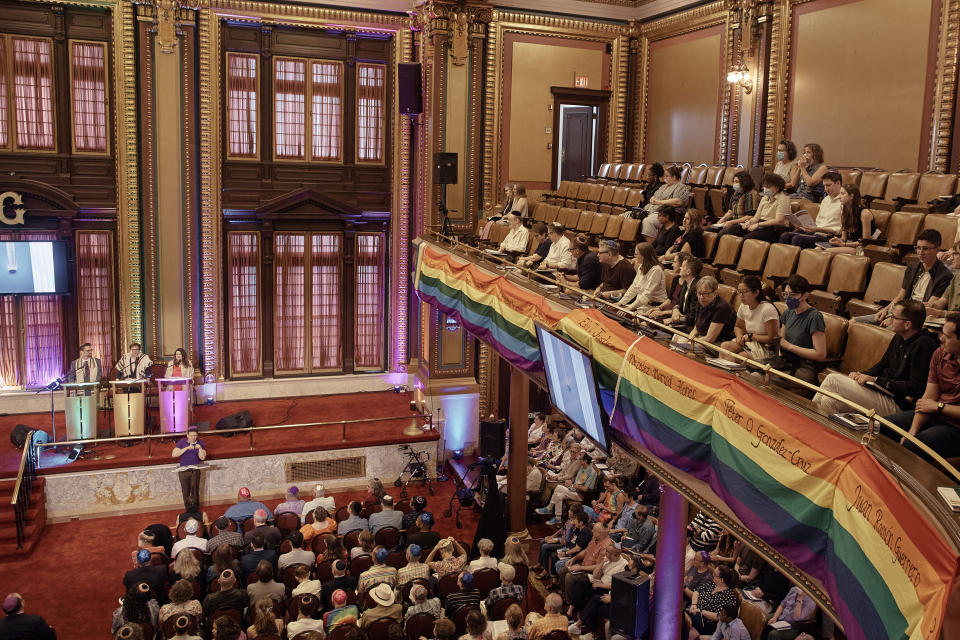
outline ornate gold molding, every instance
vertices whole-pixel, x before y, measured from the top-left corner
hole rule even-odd
[[[380,34],[391,31],[395,37],[391,64],[410,60],[412,52],[411,20],[408,16],[249,0],[202,0],[198,19],[199,83],[198,147],[199,165],[200,220],[202,337],[205,369],[221,378],[224,371],[224,329],[221,268],[222,263],[221,158],[222,137],[220,108],[223,82],[220,46],[221,21],[226,18],[235,21],[319,29],[333,29]],[[409,360],[407,336],[409,249],[410,146],[410,123],[394,114],[392,130],[391,182],[395,187],[391,204],[392,214],[390,238],[391,270],[389,301],[391,331],[387,331],[388,364],[391,370],[403,369]],[[395,81],[389,99],[389,113],[396,114],[399,88]]]
[[[949,170],[950,150],[953,130],[956,125],[954,121],[956,88],[958,68],[958,57],[960,57],[960,0],[942,0],[937,55],[930,137],[930,153],[928,159],[928,169],[944,172]]]
[[[64,5],[111,11],[113,70],[112,86],[114,103],[115,162],[116,166],[118,253],[117,285],[121,302],[120,327],[120,344],[143,340],[142,314],[140,217],[139,162],[137,138],[137,101],[136,86],[135,21],[133,4],[123,0],[25,0],[37,4]]]
[[[731,87],[726,80],[726,72],[733,67],[739,51],[738,40],[735,36],[736,27],[728,11],[724,36],[724,52],[723,57],[724,65],[721,69],[720,87],[722,97],[720,123],[717,134],[718,138],[716,164],[721,165],[736,165],[738,152],[740,113],[740,109],[742,105],[742,89]]]
[[[783,133],[783,119],[780,115],[785,115],[785,106],[783,84],[786,74],[786,67],[785,62],[788,58],[788,52],[784,52],[784,27],[783,18],[784,14],[789,12],[789,5],[784,2],[778,2],[774,4],[770,20],[770,44],[767,89],[767,106],[765,116],[765,123],[764,146],[762,160],[763,166],[772,166],[776,148]]]
[[[625,85],[629,37],[625,33],[629,27],[621,23],[598,22],[573,18],[499,10],[493,10],[488,30],[486,66],[484,152],[483,209],[489,208],[498,202],[500,190],[500,159],[503,149],[503,85],[502,78],[505,67],[505,53],[504,42],[506,34],[536,35],[564,39],[599,42],[611,45],[610,73],[607,79],[612,95],[607,134],[607,158],[620,160],[624,151],[624,130],[626,115]]]

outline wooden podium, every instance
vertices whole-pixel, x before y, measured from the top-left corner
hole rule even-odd
[[[83,383],[66,383],[62,385],[65,396],[65,408],[66,440],[72,440],[91,439],[97,437],[97,415],[99,392],[99,382],[87,382]]]
[[[190,422],[191,392],[192,379],[184,377],[171,377],[169,378],[156,378],[159,390],[160,423],[161,433],[185,433]]]
[[[113,391],[115,436],[144,435],[145,401],[145,389],[146,379],[137,379],[135,380],[116,380],[110,381]]]

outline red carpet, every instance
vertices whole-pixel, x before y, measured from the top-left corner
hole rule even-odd
[[[155,513],[76,521],[46,526],[40,543],[28,559],[0,564],[4,579],[0,590],[4,594],[17,590],[24,596],[27,613],[42,615],[55,628],[60,640],[89,640],[108,637],[112,612],[118,606],[117,598],[123,595],[122,577],[130,567],[130,551],[135,547],[137,534],[151,523],[162,522],[172,526],[179,511],[165,511]],[[452,518],[442,517],[456,486],[452,480],[444,483],[434,483],[435,496],[429,496],[422,487],[410,486],[410,496],[421,494],[427,498],[427,509],[436,516],[436,530],[443,535],[450,535],[464,543],[472,542],[480,513],[465,509],[460,513],[462,529],[456,529]],[[350,500],[364,497],[364,493],[355,491],[334,493],[338,507]],[[215,519],[227,506],[207,506],[203,509],[208,519]],[[543,610],[540,599],[534,590],[529,601],[531,610]],[[389,487],[393,496],[398,497],[397,489]],[[269,501],[268,506],[273,507],[280,501]]]
[[[410,394],[387,391],[352,394],[225,402],[194,407],[194,422],[208,421],[213,426],[222,417],[244,410],[249,410],[256,426],[347,420],[366,420],[385,417],[411,415],[409,408]],[[297,451],[370,446],[383,444],[437,439],[437,434],[429,432],[422,436],[403,436],[402,431],[411,422],[407,419],[346,424],[346,442],[341,425],[333,425],[271,430],[255,433],[252,450],[250,436],[243,434],[228,438],[211,434],[201,434],[212,458],[221,458],[276,454]],[[150,446],[152,457],[148,457],[148,446],[144,441],[128,447],[111,444],[99,445],[91,459],[80,459],[71,464],[52,467],[53,461],[41,459],[41,473],[46,474],[170,463],[171,440],[153,440]],[[20,414],[0,417],[0,439],[8,443],[11,430],[20,423],[50,432],[50,414]],[[5,444],[0,450],[0,476],[14,476],[19,466],[22,451]],[[100,437],[109,437],[108,420],[101,412],[100,423]],[[63,411],[56,414],[58,437],[64,438]]]

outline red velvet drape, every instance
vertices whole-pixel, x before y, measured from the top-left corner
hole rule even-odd
[[[17,145],[24,149],[54,149],[54,119],[51,44],[49,40],[12,37],[15,102],[15,113],[17,132]]]
[[[384,161],[384,122],[385,82],[386,66],[379,64],[357,64],[357,71],[357,157],[358,161],[380,162]]]
[[[114,318],[112,293],[114,289],[112,267],[113,269],[112,239],[109,231],[77,231],[77,297],[80,345],[89,341],[93,348],[94,356],[100,358],[105,371],[114,362],[113,341]]]
[[[312,158],[320,160],[337,161],[341,159],[342,105],[342,63],[315,60],[312,64],[312,83],[311,90],[312,112]]]
[[[274,357],[275,369],[279,371],[300,371],[305,369],[305,301],[304,234],[276,233],[275,241]]]
[[[356,367],[380,369],[383,365],[383,330],[386,299],[383,289],[384,281],[384,242],[382,234],[365,233],[356,235],[356,243],[355,360]]]
[[[305,159],[305,105],[306,95],[305,62],[301,60],[278,58],[275,61],[274,99],[275,125],[274,123],[275,153],[276,158]]]
[[[229,237],[229,273],[230,283],[229,308],[230,328],[229,339],[231,363],[231,374],[256,373],[260,368],[260,321],[258,291],[259,283],[259,234],[255,232],[230,232]]]
[[[229,53],[227,57],[227,105],[228,155],[235,157],[257,157],[257,99],[258,93],[257,56],[252,54]]]
[[[341,361],[341,238],[339,234],[318,234],[312,236],[311,276],[312,298],[312,365],[314,369],[341,369]]]

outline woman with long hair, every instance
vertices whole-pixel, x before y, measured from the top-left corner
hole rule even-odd
[[[184,579],[190,581],[195,580],[200,573],[202,568],[200,562],[191,550],[185,549],[186,553],[178,553],[174,561],[172,571],[174,578]]]
[[[779,338],[779,313],[773,303],[773,299],[769,292],[764,289],[761,279],[753,274],[742,278],[737,288],[741,303],[737,311],[737,319],[734,329],[735,339],[722,343],[721,347],[735,353],[746,351],[755,359],[762,360],[776,355]]]
[[[824,153],[822,147],[815,142],[804,145],[802,154],[797,163],[799,170],[799,184],[793,197],[806,199],[818,204],[823,198],[825,191],[821,181],[824,175],[829,169],[824,160]]]
[[[715,631],[719,617],[719,613],[723,607],[729,604],[739,605],[738,595],[736,589],[739,584],[739,575],[730,567],[723,564],[714,568],[712,578],[703,583],[698,589],[692,592],[691,603],[687,610],[688,619],[692,627],[689,638],[693,640],[702,636],[707,638]]]
[[[283,630],[283,621],[277,618],[273,611],[274,601],[271,597],[262,597],[255,602],[253,606],[253,617],[254,621],[252,625],[248,627],[246,634],[248,638],[252,640],[256,638],[267,637],[280,636]]]
[[[632,283],[619,301],[620,305],[631,311],[644,310],[654,305],[659,305],[667,299],[664,271],[658,259],[653,244],[646,242],[640,242],[635,248],[636,275]]]
[[[522,183],[516,183],[513,188],[514,198],[511,207],[510,213],[518,213],[523,220],[529,217],[527,193],[525,187]]]
[[[872,211],[863,207],[861,193],[858,186],[854,184],[844,184],[841,189],[840,194],[841,203],[843,207],[841,221],[841,233],[839,237],[832,237],[829,241],[832,246],[827,251],[834,253],[843,253],[861,255],[863,251],[863,240],[873,238],[875,231],[874,215]]]
[[[212,556],[212,564],[207,568],[206,582],[208,587],[225,569],[232,569],[236,573],[239,569],[239,564],[235,558],[233,548],[225,543],[218,546]]]
[[[695,209],[687,209],[682,222],[683,234],[676,239],[674,244],[663,256],[664,261],[671,262],[678,253],[686,252],[700,259],[705,258],[706,250],[705,241],[703,235],[703,213]]]
[[[120,606],[114,611],[111,629],[111,634],[115,633],[119,628],[128,623],[148,623],[157,628],[159,609],[157,601],[153,595],[150,587],[147,583],[141,582],[130,586]]]
[[[325,538],[326,548],[322,556],[318,561],[318,563],[328,560],[346,560],[346,551],[343,546],[342,541],[339,537],[332,533],[330,534],[326,534]]]
[[[528,565],[528,561],[526,553],[518,537],[512,536],[507,538],[504,544],[504,555],[501,561],[514,566],[521,565]]]

